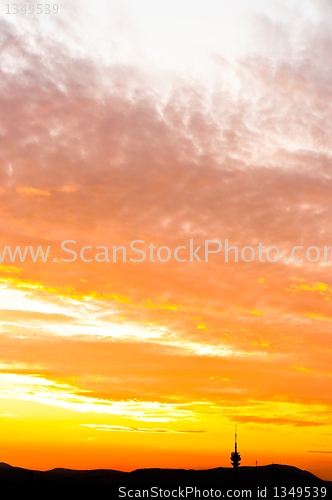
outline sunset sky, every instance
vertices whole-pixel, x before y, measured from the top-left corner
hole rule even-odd
[[[243,465],[283,463],[307,469],[332,481],[332,258],[312,262],[304,257],[307,247],[332,246],[332,5],[330,0],[97,0],[58,0],[58,14],[7,14],[2,4],[0,22],[0,255],[0,462],[44,470],[55,467],[132,469],[144,467],[203,468],[229,466],[236,421]],[[226,263],[222,252],[190,259],[186,249],[179,250],[181,260],[132,262],[131,242],[135,240],[167,248],[203,246],[206,240],[226,241],[239,247],[278,246],[282,256],[277,262],[235,261],[233,253]],[[50,246],[48,262],[15,259],[12,263],[3,248]],[[85,257],[72,262],[60,245],[68,239],[67,247],[79,252],[86,245]],[[110,248],[110,262],[96,262],[97,246]],[[303,246],[296,254],[303,262],[285,261],[294,246]],[[112,246],[127,248],[126,263],[121,248],[113,262]]]

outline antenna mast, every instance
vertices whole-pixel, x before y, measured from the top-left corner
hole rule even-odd
[[[231,463],[234,468],[235,469],[237,469],[239,467],[241,459],[241,457],[237,450],[237,424],[235,424],[235,439],[234,452],[231,453]]]

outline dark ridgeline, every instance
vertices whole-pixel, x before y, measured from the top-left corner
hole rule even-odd
[[[2,492],[6,492],[2,498],[24,498],[43,499],[51,497],[64,499],[84,497],[95,499],[143,498],[227,498],[226,494],[227,490],[237,493],[229,498],[265,498],[273,500],[277,498],[293,499],[302,497],[309,498],[304,494],[310,490],[310,498],[321,498],[332,499],[332,482],[322,480],[310,473],[290,466],[280,465],[257,466],[257,460],[255,467],[240,466],[241,457],[238,451],[237,430],[236,425],[234,450],[231,454],[231,460],[232,468],[219,468],[204,470],[166,469],[140,469],[130,472],[125,472],[113,470],[72,470],[59,468],[44,472],[28,470],[0,463],[0,483]],[[169,492],[166,496],[160,495],[156,497],[155,492],[151,492],[152,487],[160,488]],[[194,492],[182,496],[186,487],[196,490],[196,497]],[[220,492],[215,497],[214,494],[205,495],[212,490]],[[240,490],[246,490],[246,494],[241,496]],[[287,489],[287,494],[281,490],[281,486]],[[179,488],[183,488],[181,496],[179,493]],[[300,497],[298,487],[303,492]],[[127,497],[123,492],[128,492]],[[174,489],[176,494],[172,496]],[[201,493],[199,497],[197,490]]]
[[[262,498],[257,496],[257,487],[261,489],[267,487],[268,494],[264,498],[275,499],[273,487],[279,486],[290,488],[295,487],[309,487],[326,488],[326,500],[332,499],[332,482],[324,481],[305,471],[289,466],[280,465],[256,466],[250,467],[242,466],[238,468],[238,481],[235,488],[233,474],[234,468],[220,468],[205,470],[166,469],[139,469],[128,473],[114,470],[89,470],[85,471],[65,469],[56,469],[44,472],[12,467],[6,464],[0,464],[0,472],[1,498],[14,500],[24,498],[32,499],[60,498],[64,500],[81,496],[95,500],[106,498],[111,500],[120,498],[119,493],[119,487],[143,491],[153,487],[163,488],[169,490],[188,487],[195,487],[201,491],[213,489],[220,490],[224,493],[228,489],[250,489],[253,495],[247,498]],[[282,496],[279,490],[279,498],[300,498],[295,495]],[[195,498],[193,494],[185,498]],[[313,489],[310,498],[314,498]],[[144,498],[152,498],[145,494]],[[315,496],[319,499],[324,496]]]
[[[240,467],[241,458],[237,446],[237,427],[235,427],[235,437],[234,450],[231,454],[231,463],[234,468],[218,468],[206,470],[166,469],[140,469],[130,472],[124,472],[112,470],[89,470],[85,471],[65,469],[55,469],[44,472],[27,470],[0,463],[0,484],[3,490],[11,493],[3,498],[47,498],[51,495],[65,499],[83,497],[96,499],[141,498],[157,498],[150,490],[153,486],[168,491],[176,490],[173,498],[182,497],[179,493],[179,488],[195,488],[201,492],[200,496],[192,492],[183,498],[207,498],[206,492],[219,490],[220,495],[214,496],[210,494],[208,498],[226,498],[226,490],[250,490],[251,496],[246,495],[241,498],[263,498],[271,499],[280,498],[299,498],[296,488],[300,488],[303,493],[301,497],[305,498],[305,488],[310,489],[310,498],[321,498],[332,499],[332,482],[324,481],[305,471],[289,466],[279,465],[257,466],[257,460],[255,467]],[[281,488],[285,486],[289,494],[285,495]],[[160,494],[159,498],[173,497],[170,493],[167,497]],[[132,490],[126,497],[123,492],[130,490]],[[233,499],[242,497],[234,494]],[[295,487],[295,497],[291,492]],[[275,491],[275,486],[280,489]]]

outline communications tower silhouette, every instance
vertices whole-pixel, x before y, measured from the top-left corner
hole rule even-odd
[[[241,459],[241,457],[237,450],[237,425],[235,425],[235,441],[234,452],[231,453],[231,463],[234,468],[235,469],[237,469],[239,467]]]

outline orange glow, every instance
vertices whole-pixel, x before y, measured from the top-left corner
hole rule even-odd
[[[54,467],[132,469],[143,467],[207,468],[230,465],[234,425],[237,421],[242,465],[285,463],[309,470],[323,478],[332,480],[331,323],[332,278],[331,261],[315,261],[315,249],[305,258],[307,248],[331,246],[331,151],[332,117],[330,92],[332,32],[324,23],[332,17],[328,5],[315,6],[317,22],[307,13],[297,22],[296,0],[284,20],[275,1],[274,9],[257,14],[255,1],[239,15],[227,7],[218,26],[215,16],[190,5],[187,29],[179,29],[184,13],[155,16],[152,11],[132,5],[132,16],[114,8],[114,41],[97,13],[92,14],[82,1],[85,22],[64,5],[61,23],[50,17],[42,26],[26,19],[4,20],[1,38],[0,129],[0,217],[0,462],[44,470]],[[227,262],[211,243],[228,239],[229,246],[278,247],[281,251],[279,262],[237,259],[233,248]],[[48,259],[33,259],[38,247],[49,248]],[[10,257],[17,246],[26,249],[27,259]],[[150,258],[142,262],[136,249],[145,249]],[[205,241],[211,242],[209,259],[204,258]],[[298,262],[287,260],[295,246]],[[190,254],[190,244],[197,248],[197,258]],[[171,25],[175,37],[157,35],[169,32]],[[91,38],[81,33],[91,29]]]

